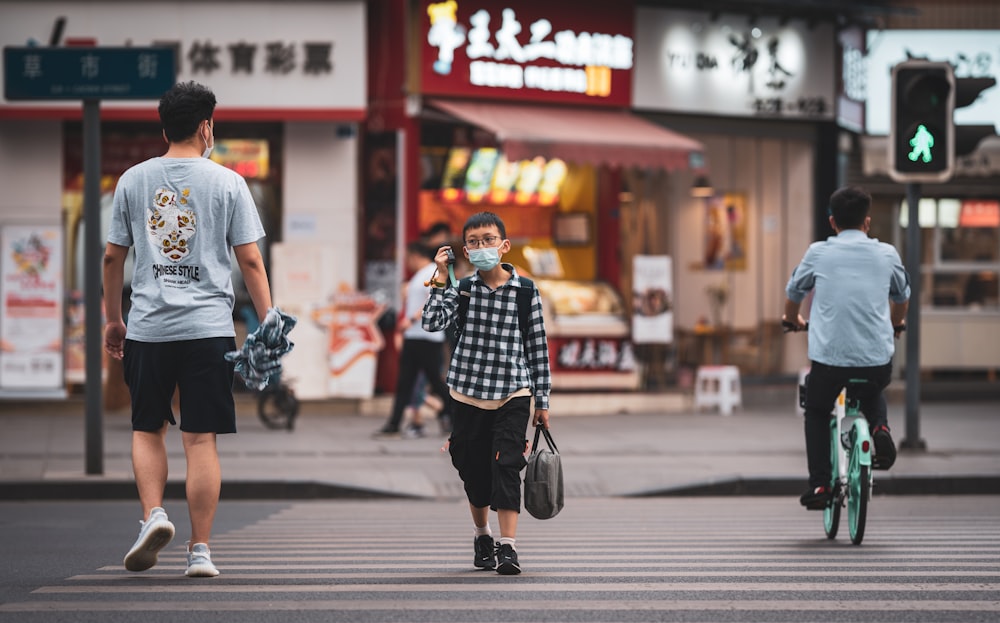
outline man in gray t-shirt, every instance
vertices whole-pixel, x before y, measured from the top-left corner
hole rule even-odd
[[[112,218],[104,260],[105,351],[122,362],[132,401],[132,459],[143,515],[139,537],[123,561],[129,571],[143,571],[156,564],[158,553],[175,534],[162,505],[167,476],[166,435],[168,424],[176,424],[171,403],[175,390],[180,390],[180,424],[187,463],[186,491],[191,521],[187,576],[215,576],[219,573],[211,561],[208,543],[222,483],[215,435],[235,431],[235,407],[232,394],[233,364],[224,360],[225,352],[236,350],[232,315],[234,300],[230,254],[234,252],[259,320],[263,320],[271,306],[269,283],[257,243],[265,234],[245,179],[208,159],[214,143],[215,95],[205,87],[192,82],[176,85],[160,99],[159,112],[168,149],[164,155],[133,166],[121,176],[115,193]],[[123,320],[121,298],[125,260],[131,246],[136,253],[127,328]]]

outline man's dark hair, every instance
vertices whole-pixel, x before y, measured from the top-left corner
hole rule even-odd
[[[407,253],[420,256],[430,260],[433,260],[436,254],[436,250],[431,249],[421,241],[411,241],[406,248]]]
[[[464,239],[467,232],[471,229],[475,229],[492,226],[496,226],[502,240],[507,238],[505,226],[502,220],[495,213],[483,211],[472,215],[466,222],[463,228],[462,234]]]
[[[451,226],[447,221],[437,221],[430,226],[427,230],[423,232],[422,237],[426,238],[430,238],[440,234],[444,234],[451,238],[452,233]]]
[[[164,94],[160,100],[158,110],[164,132],[168,141],[172,143],[185,141],[197,132],[199,124],[203,121],[212,119],[216,103],[216,98],[213,92],[205,86],[192,81],[177,84]]]
[[[871,194],[859,187],[844,187],[834,192],[830,199],[830,213],[839,229],[856,229],[861,227],[869,213],[871,205]]]

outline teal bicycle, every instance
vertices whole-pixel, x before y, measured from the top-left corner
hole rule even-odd
[[[824,530],[828,539],[834,539],[838,532],[842,508],[847,508],[849,533],[852,544],[860,545],[864,537],[869,504],[874,484],[873,479],[872,458],[874,446],[867,420],[861,412],[859,395],[869,381],[865,379],[850,379],[838,396],[830,419],[831,497],[830,501],[823,511]],[[806,375],[804,384],[799,387],[799,403],[804,409],[809,376]],[[807,330],[808,324],[801,329],[793,323],[782,321],[785,332]]]
[[[872,455],[873,444],[867,420],[860,411],[859,401],[854,395],[858,388],[869,381],[862,379],[851,379],[838,396],[830,421],[831,465],[831,479],[832,499],[823,512],[824,529],[829,540],[837,536],[842,508],[847,508],[849,534],[852,544],[860,545],[864,536],[868,509],[873,487]]]

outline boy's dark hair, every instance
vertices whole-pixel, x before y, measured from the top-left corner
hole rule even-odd
[[[505,226],[502,220],[495,213],[483,211],[472,215],[466,222],[463,228],[462,234],[464,239],[467,232],[471,229],[475,229],[492,226],[496,226],[500,235],[501,239],[507,239]]]
[[[418,255],[427,259],[431,260],[435,257],[436,251],[431,249],[421,241],[412,241],[407,244],[406,250],[408,254]]]
[[[830,213],[838,227],[842,229],[853,229],[860,228],[869,213],[871,205],[871,195],[862,188],[850,186],[839,189],[832,194],[830,200]]]
[[[158,110],[163,130],[168,141],[172,143],[184,141],[194,135],[202,121],[212,119],[217,102],[214,93],[208,88],[195,82],[191,81],[177,84],[165,93],[160,99]]]

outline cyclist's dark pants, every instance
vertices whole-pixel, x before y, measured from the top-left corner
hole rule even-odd
[[[880,425],[887,425],[887,409],[883,390],[890,383],[892,367],[891,362],[882,366],[864,367],[836,367],[813,361],[809,375],[806,393],[805,422],[805,432],[810,488],[829,485],[831,478],[830,435],[830,418],[840,391],[851,379],[866,379],[868,383],[854,388],[853,393],[860,401],[860,407],[871,428]]]

